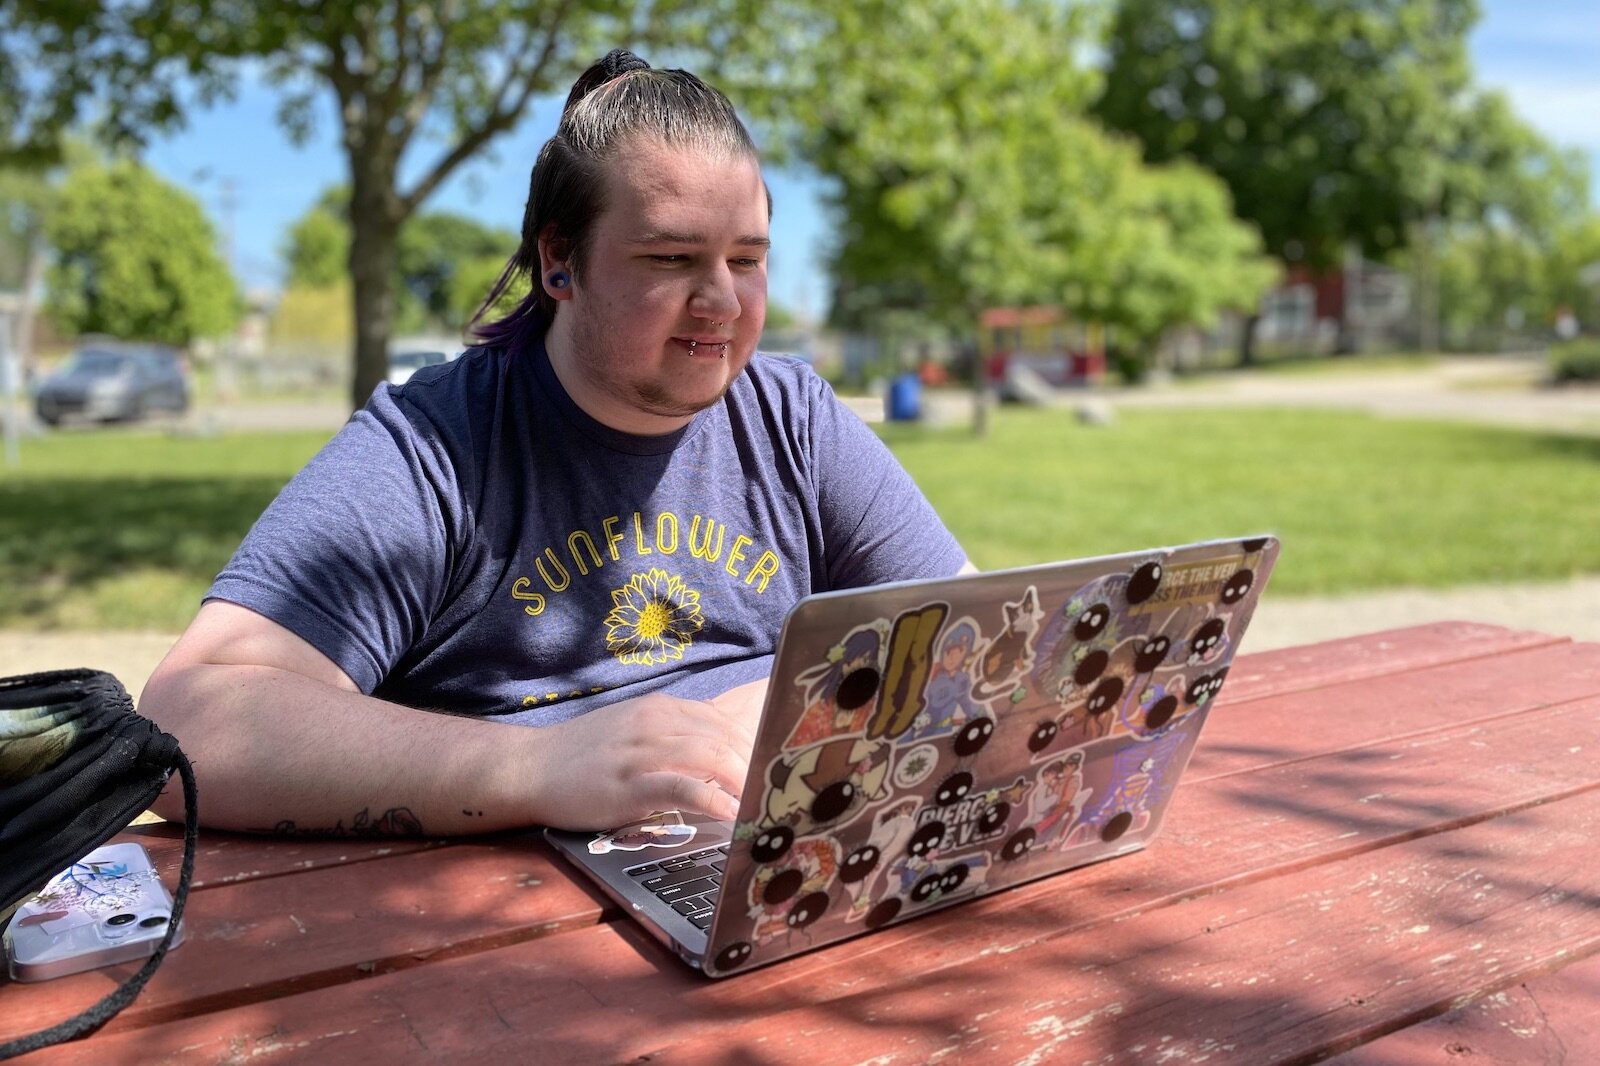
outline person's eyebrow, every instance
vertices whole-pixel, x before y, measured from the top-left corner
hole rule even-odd
[[[638,245],[696,245],[706,243],[706,238],[702,235],[669,231],[652,231],[628,239],[627,243]],[[772,242],[767,236],[753,234],[737,237],[734,243],[746,247],[769,249]]]

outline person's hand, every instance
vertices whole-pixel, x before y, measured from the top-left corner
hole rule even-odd
[[[759,725],[769,683],[768,678],[761,678],[732,689],[712,699],[710,703],[720,713],[739,723],[750,738],[742,752],[747,761],[754,743],[755,735]]]
[[[655,812],[675,809],[732,821],[737,816],[739,792],[744,784],[765,681],[737,688],[711,701],[688,700],[657,693],[611,705],[566,722],[530,731],[529,741],[535,754],[534,780],[536,820],[558,828],[607,829],[644,819]]]

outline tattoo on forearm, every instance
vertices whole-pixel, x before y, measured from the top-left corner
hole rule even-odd
[[[303,827],[292,820],[281,820],[270,828],[252,831],[287,837],[319,837],[340,838],[421,837],[426,834],[420,821],[407,807],[393,807],[376,819],[371,818],[369,809],[365,808],[355,815],[348,827],[341,818],[333,827]]]

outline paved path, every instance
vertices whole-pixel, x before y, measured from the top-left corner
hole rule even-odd
[[[1600,577],[1585,577],[1561,583],[1484,586],[1442,590],[1397,590],[1359,595],[1299,598],[1265,596],[1244,644],[1244,651],[1260,651],[1421,623],[1451,620],[1482,622],[1565,635],[1582,640],[1600,641]],[[0,630],[0,676],[65,667],[88,666],[111,671],[137,696],[151,672],[176,637],[169,633],[103,633],[39,634]]]
[[[1600,387],[1549,388],[1540,385],[1546,366],[1538,355],[1449,357],[1427,367],[1365,371],[1358,369],[1323,373],[1239,372],[1168,382],[1135,389],[1109,388],[1092,392],[1062,392],[1059,399],[1064,409],[1090,408],[1102,414],[1123,409],[1247,406],[1305,407],[1364,411],[1383,417],[1442,419],[1560,432],[1600,434]],[[955,425],[970,423],[973,408],[970,393],[929,389],[922,394],[924,416],[937,424]],[[866,421],[883,421],[884,401],[875,397],[846,397],[844,401]]]

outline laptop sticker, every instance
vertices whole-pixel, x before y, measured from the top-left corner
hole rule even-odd
[[[644,820],[599,835],[587,844],[590,854],[601,855],[616,851],[640,851],[647,847],[673,848],[692,842],[698,831],[696,826],[685,824],[679,811],[658,812]]]

